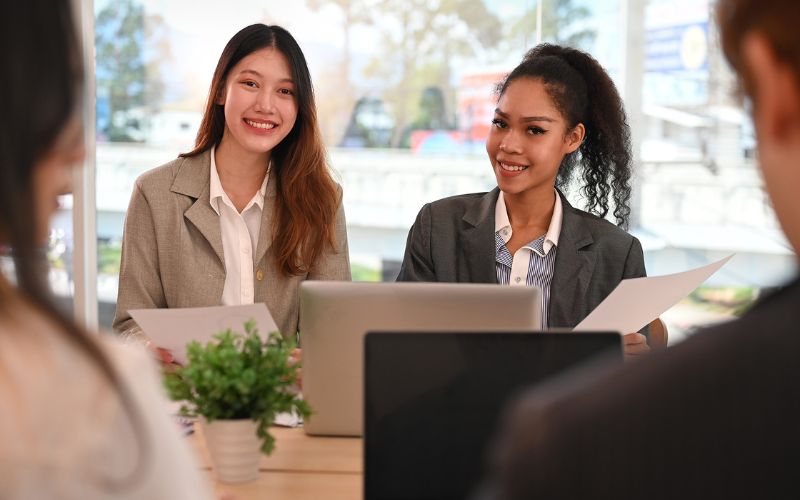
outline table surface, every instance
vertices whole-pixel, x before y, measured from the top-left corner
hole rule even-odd
[[[302,500],[308,499],[359,500],[363,497],[362,474],[363,470],[362,453],[362,442],[361,438],[307,436],[301,428],[269,428],[275,439],[275,449],[271,456],[261,456],[259,477],[254,481],[241,484],[229,484],[218,482],[214,476],[201,426],[195,424],[195,432],[189,439],[202,468],[207,470],[218,496],[230,495],[233,500],[246,500],[258,498]]]

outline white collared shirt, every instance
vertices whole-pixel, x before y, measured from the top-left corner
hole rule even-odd
[[[552,280],[559,236],[561,229],[563,217],[563,209],[559,194],[556,192],[553,212],[547,233],[521,247],[511,256],[506,247],[513,234],[504,199],[504,193],[500,191],[495,209],[496,261],[496,272],[498,283],[513,286],[536,286],[541,289],[543,305],[542,316],[542,328],[548,327],[549,316],[550,286]]]
[[[543,258],[553,246],[557,246],[562,224],[563,216],[563,209],[559,194],[556,190],[553,214],[545,238],[542,251],[532,248],[527,245],[523,247],[536,252]],[[505,244],[512,238],[512,229],[508,215],[506,205],[504,199],[504,193],[500,190],[495,209],[495,232],[499,232]],[[518,250],[514,256],[515,261],[519,252]]]
[[[210,167],[210,203],[215,212],[219,215],[222,240],[224,261],[226,272],[222,298],[222,305],[254,304],[254,255],[257,247],[262,217],[268,174],[264,178],[261,186],[240,214],[223,189],[216,166],[215,155],[215,148],[212,147]]]

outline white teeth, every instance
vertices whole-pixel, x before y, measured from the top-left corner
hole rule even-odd
[[[245,120],[245,122],[251,126],[258,128],[265,129],[271,129],[276,127],[277,126],[273,123],[266,123],[256,122],[249,120]]]
[[[508,165],[501,162],[498,162],[502,169],[508,171],[520,171],[524,170],[528,168],[528,166],[520,166]]]

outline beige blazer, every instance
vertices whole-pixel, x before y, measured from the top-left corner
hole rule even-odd
[[[219,217],[210,205],[210,151],[194,157],[177,159],[143,174],[136,181],[125,220],[117,306],[113,327],[116,332],[130,331],[136,325],[128,313],[130,309],[193,307],[220,305],[225,276],[222,240]],[[271,173],[266,190],[261,227],[254,262],[255,303],[265,302],[284,337],[293,336],[297,330],[299,286],[303,280],[351,280],[344,210],[340,200],[335,225],[336,247],[323,254],[307,274],[285,277],[276,270],[272,249],[272,221],[276,196],[276,182]]]

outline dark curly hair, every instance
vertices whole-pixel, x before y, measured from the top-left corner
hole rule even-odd
[[[577,150],[563,158],[555,184],[561,189],[567,188],[577,166],[581,165],[581,191],[586,199],[585,210],[604,218],[608,213],[613,200],[613,214],[618,225],[627,228],[630,211],[629,201],[631,192],[630,181],[632,170],[630,131],[621,98],[611,78],[595,59],[582,51],[552,44],[540,44],[526,53],[522,61],[497,87],[498,96],[502,96],[510,83],[519,78],[527,77],[541,80],[555,105],[565,118],[570,129],[582,122],[586,131],[583,142]]]

